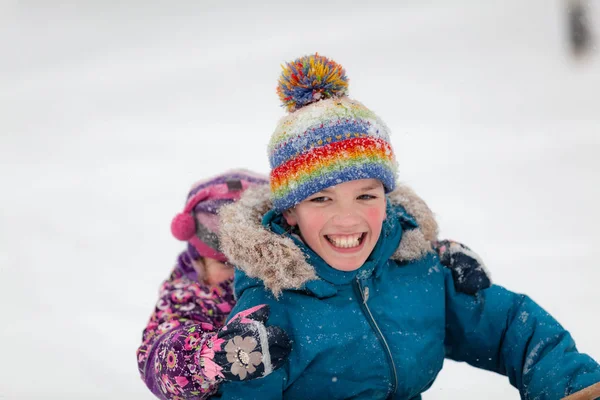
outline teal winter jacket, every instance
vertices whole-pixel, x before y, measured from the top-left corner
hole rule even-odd
[[[466,362],[474,366],[506,375],[524,399],[556,400],[600,381],[600,367],[591,357],[578,352],[570,335],[558,322],[527,296],[514,293],[495,285],[471,295],[457,292],[451,272],[441,265],[429,242],[435,239],[437,226],[429,209],[410,189],[402,186],[388,196],[388,209],[381,236],[369,258],[360,269],[350,272],[337,271],[329,266],[296,236],[288,232],[281,215],[269,210],[268,189],[249,190],[240,201],[222,211],[222,245],[227,255],[240,269],[236,273],[234,288],[239,301],[230,315],[259,304],[270,304],[271,314],[267,324],[283,327],[293,341],[293,349],[286,364],[266,377],[250,381],[223,383],[217,397],[229,399],[418,399],[432,385],[446,358]]]

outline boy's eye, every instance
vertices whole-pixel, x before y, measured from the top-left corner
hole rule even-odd
[[[357,199],[362,200],[367,200],[376,199],[377,197],[373,195],[368,194],[364,194],[357,197],[359,198]]]
[[[324,202],[328,200],[329,200],[329,198],[325,196],[321,196],[317,197],[310,199],[311,202],[320,203]]]

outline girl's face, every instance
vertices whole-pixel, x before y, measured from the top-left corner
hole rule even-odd
[[[361,267],[367,259],[378,241],[385,217],[386,203],[384,188],[381,182],[375,179],[362,179],[342,183],[328,188],[314,194],[291,209],[284,212],[284,216],[288,224],[292,226],[298,226],[305,243],[333,268],[343,271],[352,271]]]
[[[232,266],[226,264],[214,259],[206,257],[203,257],[198,260],[192,260],[192,263],[201,280],[208,284],[208,285],[215,286],[228,280],[233,278],[234,274],[234,270]]]

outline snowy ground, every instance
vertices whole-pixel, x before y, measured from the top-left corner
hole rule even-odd
[[[135,351],[162,281],[182,245],[170,236],[169,225],[193,180],[236,166],[268,172],[265,145],[281,114],[274,90],[280,63],[315,50],[344,64],[351,80],[351,95],[376,111],[392,129],[402,180],[413,186],[438,215],[443,237],[461,239],[484,257],[497,283],[530,295],[571,330],[580,348],[600,360],[598,313],[600,193],[600,58],[597,54],[580,63],[571,59],[566,47],[564,4],[557,0],[454,1],[402,2],[303,2],[288,6],[250,2],[181,3],[176,8],[168,2],[90,2],[79,4],[0,1],[0,176],[3,195],[0,210],[0,298],[3,322],[0,326],[0,399],[151,399],[136,371]],[[448,361],[435,385],[423,396],[427,399],[518,399],[518,394],[504,377]],[[591,0],[595,20],[600,23],[600,1]]]

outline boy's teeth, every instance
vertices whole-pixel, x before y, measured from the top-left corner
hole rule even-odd
[[[336,247],[341,248],[350,248],[357,247],[360,243],[360,239],[363,234],[354,234],[356,235],[340,236],[334,237],[328,236],[329,241]]]

